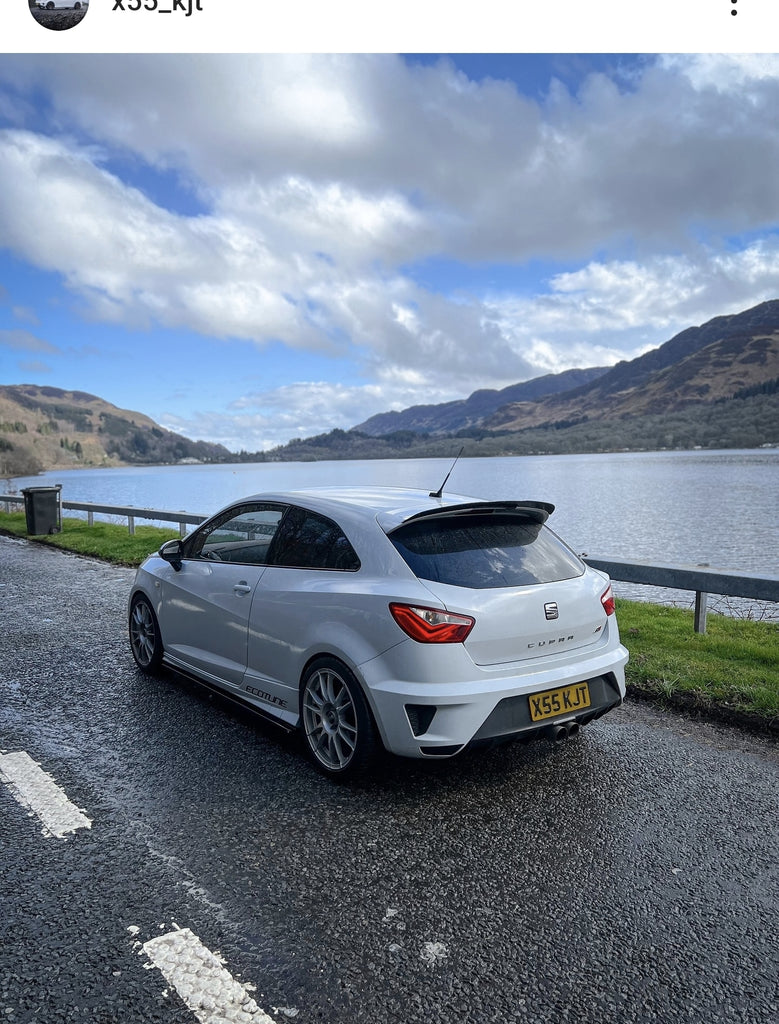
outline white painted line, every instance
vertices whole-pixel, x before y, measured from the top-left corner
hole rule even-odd
[[[235,980],[223,966],[223,961],[202,944],[198,937],[189,929],[181,929],[150,939],[141,948],[202,1024],[276,1024],[255,1002],[245,987]]]
[[[61,838],[81,827],[90,828],[92,823],[67,797],[65,793],[47,773],[25,752],[0,753],[0,779],[5,783],[16,800],[36,815],[42,823],[44,835]]]

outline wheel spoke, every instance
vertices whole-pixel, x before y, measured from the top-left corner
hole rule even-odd
[[[348,756],[345,757],[340,738],[336,733],[333,737],[333,746],[335,751],[335,755],[340,766],[348,762]]]
[[[331,703],[335,703],[335,679],[331,672],[323,675],[323,687],[325,699]]]
[[[335,706],[339,710],[346,709],[351,707],[351,699],[348,692],[345,687],[344,687],[334,701]]]
[[[306,691],[308,696],[315,704],[317,708],[321,709],[325,702],[325,700],[318,689],[316,690],[311,688]]]

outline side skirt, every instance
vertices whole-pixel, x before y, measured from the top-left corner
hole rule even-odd
[[[276,726],[288,734],[296,731],[298,727],[287,722],[260,707],[256,704],[233,693],[214,682],[206,679],[178,665],[164,657],[164,665],[170,670],[194,682],[208,690],[246,710],[256,714],[264,720]]]

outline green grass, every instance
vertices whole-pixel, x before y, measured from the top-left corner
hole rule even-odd
[[[675,705],[702,712],[713,710],[747,716],[779,732],[779,624],[744,620],[709,613],[706,635],[694,633],[692,611],[653,604],[619,600],[617,613],[622,641],[631,653],[627,670],[628,694],[641,695],[662,704]],[[62,533],[36,538],[40,542],[121,565],[136,566],[165,541],[178,536],[177,530],[138,525],[134,536],[130,536],[126,524],[97,522],[90,528],[85,520],[65,518]],[[26,538],[25,514],[0,512],[0,530]]]
[[[66,550],[101,559],[116,564],[136,567],[151,553],[157,550],[165,541],[179,536],[178,530],[136,525],[135,535],[130,536],[126,522],[120,525],[96,520],[93,526],[89,526],[86,520],[63,517],[61,533],[35,537],[36,541]],[[27,537],[25,513],[0,513],[0,529],[17,536]]]
[[[693,611],[659,605],[618,600],[617,611],[621,637],[630,654],[627,676],[629,690],[668,704],[676,704],[705,711],[710,704],[739,713],[753,714],[779,725],[779,623],[751,621],[709,613],[706,634],[695,634],[693,627]]]

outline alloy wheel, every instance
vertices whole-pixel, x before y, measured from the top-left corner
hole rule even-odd
[[[129,629],[132,652],[136,662],[143,670],[150,671],[158,666],[162,654],[158,628],[154,613],[148,602],[144,598],[140,598],[134,604],[131,611]]]
[[[345,679],[337,672],[328,668],[320,668],[311,674],[305,684],[303,695],[303,714],[305,733],[311,750],[318,761],[328,772],[340,772],[348,768],[354,756],[358,741],[358,718],[355,704]]]

